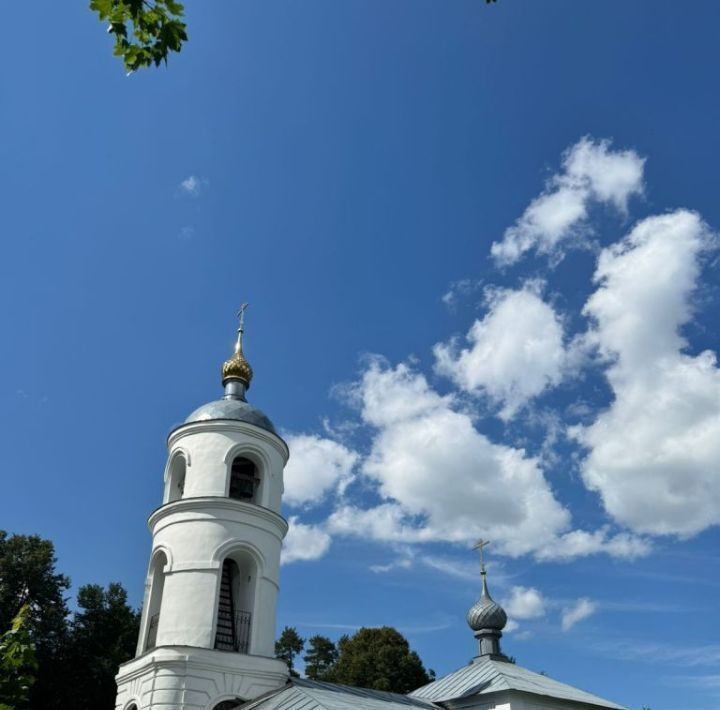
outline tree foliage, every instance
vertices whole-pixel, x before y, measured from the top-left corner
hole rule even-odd
[[[99,585],[86,585],[78,590],[77,603],[79,608],[71,623],[69,645],[66,655],[69,675],[72,679],[73,697],[73,707],[79,710],[94,710],[98,708],[113,708],[116,692],[115,676],[119,666],[134,655],[139,629],[139,614],[128,605],[126,590],[118,583],[110,583],[106,589]]]
[[[294,661],[296,656],[302,652],[305,643],[304,639],[300,637],[295,628],[286,626],[278,639],[275,643],[275,656],[287,663],[291,676],[298,677],[298,673],[294,669]]]
[[[25,603],[14,618],[10,629],[0,636],[0,710],[20,710],[26,707],[30,688],[34,682],[37,669],[35,650],[28,627],[30,607]]]
[[[70,579],[55,570],[56,561],[53,543],[37,536],[12,535],[0,530],[0,631],[16,626],[13,618],[21,611],[21,625],[16,633],[0,637],[0,657],[10,648],[14,659],[32,647],[34,659],[26,666],[36,679],[32,686],[23,682],[29,689],[29,707],[50,710],[72,707],[80,710],[113,707],[116,689],[114,679],[118,666],[132,657],[137,639],[139,616],[127,603],[127,595],[121,584],[111,583],[106,590],[96,585],[81,586],[77,597],[78,611],[70,619],[65,596],[70,586]],[[8,701],[11,696],[2,683],[11,676],[0,658],[0,702],[19,709],[23,707],[21,700]],[[19,641],[21,645],[7,646],[8,639]]]
[[[332,673],[333,679],[337,683],[399,693],[407,693],[431,681],[435,674],[425,669],[417,653],[411,650],[407,641],[395,628],[385,626],[380,628],[361,628],[352,637],[344,636],[338,640],[338,658]]]
[[[109,23],[107,31],[115,36],[114,56],[122,57],[125,67],[129,73],[143,67],[167,63],[168,56],[171,51],[180,52],[184,43],[188,40],[184,19],[184,6],[175,0],[155,0],[151,3],[147,0],[90,0],[90,9],[98,14],[100,21]],[[496,3],[498,0],[485,0],[486,4]]]
[[[338,652],[336,646],[329,638],[319,635],[315,635],[308,640],[309,647],[303,659],[305,663],[305,673],[307,677],[313,680],[329,681],[333,680],[333,675],[338,656]]]
[[[319,635],[310,637],[308,650],[304,657],[306,676],[311,679],[398,693],[407,693],[433,680],[435,672],[425,669],[417,653],[411,650],[407,641],[397,630],[391,627],[361,628],[352,636],[343,635],[336,646],[329,638]],[[294,668],[294,659],[302,651],[305,642],[297,633],[296,629],[286,626],[275,645],[275,656],[286,661],[293,677],[298,675]]]
[[[155,0],[151,3],[147,0],[90,0],[89,8],[98,14],[100,21],[108,23],[108,32],[115,37],[114,55],[121,57],[128,72],[132,72],[140,68],[167,63],[169,52],[179,52],[187,39],[186,26],[183,20],[184,14],[184,6],[175,0]]]
[[[65,633],[65,623],[68,612],[65,596],[71,581],[64,575],[55,572],[56,559],[53,543],[38,536],[12,535],[0,530],[0,630],[9,628],[13,619],[24,604],[28,606],[27,621],[30,632],[45,647],[53,649],[63,640]]]
[[[9,535],[4,531],[0,531],[0,629],[9,629],[13,619],[23,605],[27,605],[27,630],[35,645],[38,666],[37,679],[31,690],[32,707],[57,708],[57,687],[63,683],[63,659],[68,637],[67,617],[68,611],[65,595],[70,585],[70,580],[55,570],[56,559],[53,543],[34,535]]]

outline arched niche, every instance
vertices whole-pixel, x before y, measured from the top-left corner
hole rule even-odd
[[[254,459],[245,455],[240,454],[233,457],[230,464],[228,487],[228,498],[256,504],[261,504],[262,499],[263,477],[262,469]]]
[[[165,551],[159,548],[153,556],[149,572],[150,582],[149,601],[147,607],[147,612],[145,628],[145,637],[143,650],[146,651],[156,647],[158,625],[161,611],[165,577],[165,570],[168,563],[168,559]]]
[[[231,651],[248,654],[252,652],[251,636],[253,620],[255,613],[257,582],[259,575],[259,568],[254,556],[247,550],[240,549],[227,554],[222,561],[219,572],[220,580],[216,610],[215,636],[214,649]]]
[[[184,494],[187,469],[187,460],[185,454],[181,452],[176,452],[172,457],[169,463],[169,469],[167,478],[165,498],[165,503],[170,503],[182,499]]]

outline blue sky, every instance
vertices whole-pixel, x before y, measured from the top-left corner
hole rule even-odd
[[[81,3],[15,3],[6,9],[0,84],[1,320],[0,415],[4,457],[0,528],[50,537],[73,584],[120,580],[139,604],[149,549],[146,515],[160,502],[166,433],[198,405],[219,396],[219,366],[233,346],[236,304],[249,300],[246,352],[256,372],[249,399],[273,419],[293,447],[286,514],[296,522],[283,569],[278,624],[335,637],[360,625],[394,624],[439,675],[464,664],[476,650],[463,616],[479,591],[472,537],[490,536],[490,587],[514,620],[503,647],[524,665],[635,708],[707,710],[720,706],[718,623],[720,488],[720,377],[713,354],[719,350],[717,158],[720,146],[715,39],[720,10],[714,2],[485,2],[268,0],[261,2],[187,2],[190,44],[167,68],[125,76],[104,30]]]

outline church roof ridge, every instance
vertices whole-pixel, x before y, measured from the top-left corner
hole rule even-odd
[[[511,690],[560,699],[611,710],[626,710],[625,707],[556,680],[513,663],[485,657],[479,657],[469,664],[411,692],[412,697],[428,700],[438,703],[497,692]]]
[[[430,710],[440,707],[431,701],[391,692],[349,686],[300,678],[292,678],[284,687],[266,694],[242,706],[244,710],[407,710],[408,706]]]

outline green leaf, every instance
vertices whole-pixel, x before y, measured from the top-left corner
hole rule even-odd
[[[89,6],[91,10],[98,14],[100,21],[109,21],[108,33],[115,35],[114,55],[121,57],[128,72],[132,72],[142,67],[167,63],[169,52],[180,52],[184,43],[188,40],[185,24],[182,20],[184,12],[183,4],[174,0],[155,0],[154,4],[146,0],[90,0]]]

